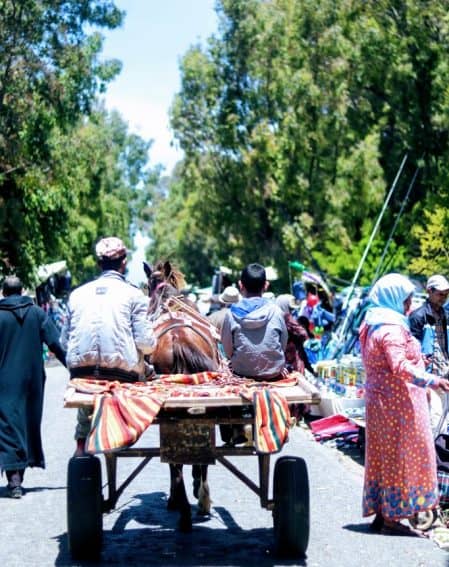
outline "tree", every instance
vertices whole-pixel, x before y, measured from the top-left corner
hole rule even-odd
[[[419,251],[425,209],[434,202],[446,209],[448,178],[448,48],[447,1],[389,0],[363,2],[320,0],[221,0],[218,4],[220,33],[210,39],[206,47],[192,46],[181,62],[181,88],[172,105],[172,125],[185,157],[165,210],[175,210],[178,221],[178,241],[171,247],[187,266],[194,264],[192,257],[202,245],[208,251],[210,272],[214,262],[240,266],[252,259],[276,265],[286,284],[288,259],[299,258],[307,265],[316,264],[333,277],[351,279],[375,221],[405,153],[409,159],[362,272],[362,281],[370,282],[416,165],[421,160],[424,168],[404,209],[408,222],[401,222],[394,237],[395,269],[407,270],[413,255]],[[201,279],[205,267],[203,263],[194,273]],[[449,229],[443,228],[439,238],[444,239]],[[195,247],[185,246],[194,239]]]
[[[45,187],[46,195],[55,195],[55,207],[51,212],[47,211],[42,220],[47,223],[46,234],[51,234],[51,242],[41,243],[47,262],[63,258],[67,261],[73,276],[73,283],[78,284],[92,278],[97,271],[93,250],[95,242],[101,237],[115,235],[121,237],[131,249],[132,227],[137,228],[134,220],[140,216],[140,212],[149,199],[159,174],[158,169],[148,169],[148,153],[151,143],[129,133],[127,125],[117,113],[109,113],[98,107],[87,120],[82,120],[76,129],[72,130],[69,135],[60,134],[54,138],[52,153],[52,174]],[[39,204],[43,201],[36,195],[36,188],[40,184],[35,182],[33,194]]]
[[[46,260],[54,248],[50,243],[55,237],[55,229],[59,228],[65,233],[64,221],[69,217],[66,207],[73,203],[73,198],[60,183],[52,184],[56,141],[67,134],[91,111],[97,95],[120,69],[117,61],[100,62],[102,39],[98,32],[86,31],[101,27],[116,28],[121,22],[123,14],[109,0],[3,0],[0,5],[0,239],[0,272],[15,270],[26,282],[30,281],[35,266]]]

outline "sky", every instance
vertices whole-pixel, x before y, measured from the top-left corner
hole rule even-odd
[[[122,62],[122,72],[109,86],[103,100],[108,110],[117,110],[128,124],[130,130],[146,140],[154,140],[149,153],[149,166],[164,165],[164,173],[170,174],[176,162],[182,157],[182,153],[173,143],[173,137],[170,131],[168,113],[174,96],[180,87],[179,61],[191,46],[200,43],[205,46],[207,38],[217,31],[218,19],[214,8],[216,0],[115,0],[116,7],[127,12],[121,28],[101,32],[105,36],[102,59],[116,58]],[[136,247],[128,266],[128,279],[138,286],[144,279],[142,261],[145,257],[145,248],[149,243],[148,238],[138,232],[134,243]]]
[[[215,0],[115,0],[116,7],[127,12],[121,28],[101,33],[105,36],[102,58],[116,58],[122,61],[122,73],[108,86],[108,90],[104,98],[106,108],[118,110],[128,124],[131,130],[147,140],[152,138],[153,144],[150,153],[150,165],[162,164],[165,168],[165,173],[170,174],[174,165],[181,157],[180,149],[172,145],[173,137],[168,126],[168,111],[174,96],[180,86],[179,62],[190,46],[199,43],[205,45],[207,38],[217,31],[218,20],[214,8]]]

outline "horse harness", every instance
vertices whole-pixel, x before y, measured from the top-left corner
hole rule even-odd
[[[182,328],[189,328],[193,331],[208,345],[213,353],[216,349],[216,345],[213,341],[215,340],[210,328],[207,328],[208,323],[193,319],[188,316],[180,316],[176,312],[175,314],[169,309],[167,309],[167,317],[161,321],[159,325],[156,322],[155,327],[156,340],[158,340],[164,335],[173,329]],[[204,331],[198,328],[198,325],[203,326]],[[165,316],[163,315],[158,319],[161,319]],[[210,334],[208,337],[206,333]],[[197,323],[196,327],[194,323]]]

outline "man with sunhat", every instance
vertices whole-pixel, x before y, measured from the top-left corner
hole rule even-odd
[[[442,275],[433,275],[427,280],[426,289],[428,297],[423,305],[411,313],[409,317],[411,332],[420,342],[427,371],[445,378],[449,378],[449,353],[448,348],[449,342],[447,317],[443,307],[449,296],[449,281]],[[431,403],[432,426],[436,426],[442,411],[441,400],[433,399]]]
[[[227,310],[232,304],[237,303],[240,299],[240,294],[237,288],[233,286],[227,286],[219,296],[220,309],[214,311],[207,316],[210,321],[218,330],[220,333],[223,323],[224,319],[226,315]]]
[[[95,248],[98,265],[102,274],[96,279],[74,290],[69,297],[67,308],[67,317],[61,333],[61,343],[67,351],[67,365],[70,371],[71,378],[79,377],[134,382],[144,379],[144,355],[151,352],[155,342],[153,331],[147,316],[148,306],[148,299],[142,291],[125,280],[125,273],[127,262],[127,250],[122,240],[116,237],[109,237],[100,239]],[[84,451],[85,441],[90,429],[90,411],[80,407],[78,411],[78,422],[75,434],[77,445],[76,455],[82,455]]]

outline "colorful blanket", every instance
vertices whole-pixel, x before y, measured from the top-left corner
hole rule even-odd
[[[226,377],[216,372],[203,372],[195,374],[181,374],[159,375],[151,382],[122,383],[118,381],[110,381],[78,378],[71,380],[71,385],[79,392],[93,394],[93,413],[91,430],[87,440],[87,449],[89,453],[107,452],[127,447],[135,443],[141,435],[151,424],[168,397],[192,397],[192,388],[197,396],[212,394],[225,397],[226,393],[237,393],[253,404],[255,413],[255,426],[254,437],[256,450],[261,453],[270,453],[279,451],[287,440],[290,423],[290,414],[287,400],[275,389],[297,384],[300,374],[292,373],[288,378],[275,382],[261,382],[234,376]]]
[[[288,439],[288,433],[291,421],[289,408],[286,399],[277,392],[265,388],[262,390],[254,392],[253,402],[255,410],[255,432],[254,439],[257,452],[262,453],[272,453],[280,451],[285,443]]]
[[[107,452],[129,446],[135,443],[146,429],[151,425],[168,395],[155,394],[151,395],[144,392],[138,392],[125,389],[115,388],[110,392],[102,395],[97,394],[94,398],[94,408],[91,429],[87,441],[87,451],[90,453]]]

